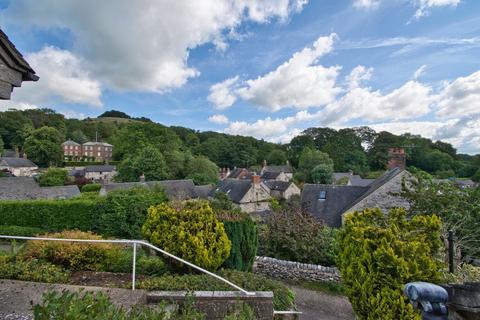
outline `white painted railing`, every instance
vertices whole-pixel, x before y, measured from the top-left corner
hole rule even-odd
[[[127,244],[131,244],[133,248],[132,275],[132,290],[135,290],[136,272],[136,254],[137,244],[140,245],[146,246],[171,258],[219,280],[247,295],[255,295],[255,293],[247,291],[226,279],[216,274],[202,268],[196,265],[163,250],[145,241],[139,240],[126,240],[114,239],[110,240],[104,239],[100,240],[86,239],[70,239],[56,238],[34,237],[0,235],[0,239],[25,240],[59,241],[62,242],[76,242],[99,243],[108,243]]]

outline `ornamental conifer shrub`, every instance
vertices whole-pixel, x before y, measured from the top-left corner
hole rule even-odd
[[[199,266],[209,270],[217,270],[229,256],[231,248],[231,244],[224,227],[223,223],[218,220],[209,205],[207,201],[187,201],[175,207],[171,205],[164,203],[149,208],[146,221],[142,228],[142,233],[145,239],[164,250]]]
[[[346,290],[347,295],[358,319],[420,319],[420,315],[412,307],[402,293],[402,289],[405,284],[412,281],[438,282],[440,263],[435,258],[441,246],[440,234],[441,222],[437,216],[416,216],[408,221],[405,209],[392,209],[387,215],[378,209],[367,209],[363,211],[347,214],[344,226],[339,235],[339,250],[338,265]]]

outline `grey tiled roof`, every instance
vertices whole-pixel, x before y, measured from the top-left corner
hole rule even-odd
[[[40,187],[32,177],[7,177],[5,178],[0,178],[0,200],[17,200],[40,199],[68,199],[80,195],[80,191],[76,185],[70,186],[46,187]]]
[[[350,180],[350,185],[355,186],[368,186],[372,184],[375,180],[376,179],[364,179],[357,175],[352,175],[349,180]]]
[[[332,227],[341,227],[342,221],[341,215],[348,206],[368,190],[368,187],[360,187],[316,184],[305,184],[301,197],[302,208],[306,211],[310,213],[316,218],[323,221],[328,225]],[[320,199],[320,192],[325,191],[325,199]]]
[[[4,149],[3,153],[4,154],[0,155],[2,157],[7,157],[14,158],[18,157],[17,152],[15,150],[9,149]]]
[[[80,146],[80,144],[72,140],[68,140],[64,142],[63,141],[62,146],[69,145],[76,146]]]
[[[250,190],[251,186],[251,181],[246,179],[240,179],[242,180],[234,179],[223,179],[219,184],[213,191],[212,189],[211,195],[218,191],[222,192],[228,195],[228,196],[233,202],[238,203],[242,200],[246,193]]]
[[[32,167],[36,167],[38,166],[28,159],[22,158],[4,157],[0,157],[0,166],[13,167],[13,168]]]
[[[266,165],[262,170],[262,172],[276,172],[293,173],[293,168],[289,165]]]
[[[208,199],[208,197],[211,192],[214,188],[214,186],[210,185],[201,185],[199,186],[194,186],[194,190],[196,195],[199,199]]]
[[[136,182],[116,183],[112,183],[106,184],[102,187],[103,191],[102,193],[106,193],[110,192],[114,190],[126,190],[137,186],[150,188],[156,185],[163,187],[167,196],[171,200],[185,200],[197,198],[195,191],[195,187],[192,180],[164,180],[162,181]]]
[[[266,180],[273,180],[277,178],[280,174],[282,172],[265,172],[261,175],[261,179]]]
[[[275,191],[279,191],[283,192],[286,191],[292,182],[279,181],[275,180],[268,180],[264,182],[267,187],[271,190]]]
[[[113,165],[94,165],[90,166],[86,166],[85,169],[86,172],[112,172],[116,170],[116,167]]]
[[[113,147],[113,145],[103,142],[92,142],[91,141],[83,143],[83,145],[88,146],[92,146],[97,145],[104,146]]]

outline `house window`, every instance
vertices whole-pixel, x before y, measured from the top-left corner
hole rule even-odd
[[[326,191],[320,191],[319,196],[319,200],[325,200],[326,198]]]

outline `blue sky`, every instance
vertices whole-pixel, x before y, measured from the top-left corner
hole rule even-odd
[[[0,0],[0,25],[41,77],[38,83],[28,83],[14,90],[12,101],[0,103],[0,111],[9,108],[50,107],[70,117],[94,117],[109,109],[121,110],[133,116],[145,116],[164,124],[253,136],[276,142],[286,142],[303,129],[312,126],[344,127],[362,125],[398,133],[409,132],[450,142],[462,152],[480,154],[480,3],[475,0],[344,0],[340,1],[274,0],[135,1],[15,0]]]

